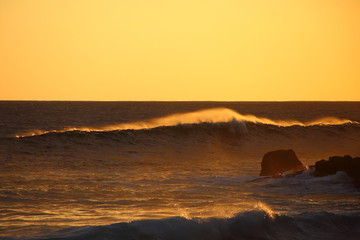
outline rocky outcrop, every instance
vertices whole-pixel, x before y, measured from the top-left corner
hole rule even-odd
[[[347,155],[343,157],[337,156],[331,157],[327,160],[323,160],[316,162],[315,167],[314,176],[316,177],[320,177],[329,175],[334,174],[338,171],[342,171],[346,172],[348,176],[354,180],[354,182],[355,186],[360,187],[360,157],[353,158]]]
[[[300,160],[297,157],[295,153],[292,149],[288,149],[290,150],[278,150],[269,152],[264,155],[261,164],[261,169],[260,176],[281,176],[283,172],[290,171],[295,171],[304,170],[304,166]]]

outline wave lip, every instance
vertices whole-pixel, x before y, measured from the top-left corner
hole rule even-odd
[[[14,136],[17,138],[34,136],[47,134],[50,133],[61,133],[74,131],[89,132],[120,131],[118,130],[138,130],[151,129],[159,127],[164,127],[180,125],[206,123],[220,123],[229,122],[250,123],[272,125],[282,127],[301,126],[305,127],[312,126],[342,125],[347,124],[359,124],[359,122],[348,120],[350,119],[341,119],[333,117],[329,117],[317,119],[311,121],[305,122],[294,120],[273,120],[268,118],[260,117],[253,115],[244,115],[227,108],[215,108],[211,109],[208,109],[185,113],[174,114],[158,118],[150,119],[151,120],[116,124],[97,127],[86,126],[78,127],[67,127],[62,129],[44,130],[36,129]]]
[[[293,216],[277,215],[269,216],[268,211],[256,210],[241,213],[234,217],[225,219],[224,218],[198,219],[187,219],[179,217],[155,220],[145,220],[126,223],[118,223],[106,226],[84,227],[61,230],[50,235],[42,237],[42,239],[55,240],[86,239],[90,240],[107,239],[111,240],[120,239],[128,239],[135,240],[146,239],[193,240],[191,239],[216,240],[251,239],[260,239],[264,240],[271,239],[321,239],[334,240],[351,239],[355,240],[360,238],[360,215],[339,215],[325,212],[313,213],[304,213]]]

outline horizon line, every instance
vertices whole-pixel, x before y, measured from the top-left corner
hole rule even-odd
[[[360,100],[0,100],[0,102],[360,102]]]

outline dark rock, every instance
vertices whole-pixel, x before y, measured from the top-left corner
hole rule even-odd
[[[292,149],[288,149],[290,150],[279,150],[266,153],[263,157],[261,164],[261,169],[260,176],[281,176],[283,172],[290,171],[297,171],[304,170],[305,168],[301,161],[298,159],[295,153]]]
[[[330,157],[329,156],[329,160],[321,160],[317,162],[316,161],[314,175],[316,177],[320,177],[329,175],[334,174],[338,171],[342,171],[346,172],[348,176],[354,180],[354,182],[355,186],[360,187],[360,157],[353,158],[347,155],[343,157],[338,156]]]

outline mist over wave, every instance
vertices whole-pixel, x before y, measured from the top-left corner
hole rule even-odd
[[[204,144],[213,146],[217,149],[227,149],[235,146],[241,150],[238,154],[238,158],[260,158],[262,154],[273,149],[286,148],[293,148],[307,161],[313,161],[333,155],[343,155],[348,154],[356,156],[360,153],[359,144],[360,126],[358,122],[346,119],[336,118],[321,118],[304,122],[293,120],[275,120],[249,115],[242,115],[230,109],[224,108],[216,108],[186,113],[176,114],[144,121],[108,125],[100,127],[87,127],[65,128],[58,130],[38,130],[18,135],[19,145],[23,142],[32,143],[34,147],[44,146],[36,150],[39,151],[47,145],[56,146],[68,145],[68,152],[75,151],[79,153],[86,152],[95,156],[94,149],[98,149],[99,154],[105,151],[112,153],[122,151],[120,155],[127,155],[127,152],[143,152],[147,149],[163,146],[170,150],[180,148],[187,154],[196,155],[203,148]],[[134,144],[144,149],[133,148]]]
[[[142,121],[109,125],[97,127],[67,127],[62,129],[46,130],[34,130],[24,133],[16,135],[16,137],[24,137],[47,134],[47,133],[77,131],[82,131],[87,132],[98,131],[96,132],[105,131],[128,130],[137,130],[150,129],[160,127],[172,126],[189,124],[208,123],[213,123],[234,122],[251,123],[271,125],[282,127],[299,126],[333,125],[339,125],[352,123],[356,125],[360,123],[346,119],[341,119],[334,117],[325,117],[305,122],[294,120],[274,120],[267,118],[259,117],[252,115],[243,115],[227,108],[215,108],[213,109],[209,109],[192,112],[168,115],[164,117],[151,119],[147,121]]]

